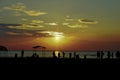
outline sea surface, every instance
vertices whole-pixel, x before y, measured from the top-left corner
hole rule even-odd
[[[92,59],[97,58],[97,52],[95,51],[75,51],[77,52],[73,51],[64,51],[65,55],[64,57],[67,58],[69,58],[69,54],[71,53],[71,58],[74,58],[74,53],[77,55],[79,55],[79,58],[84,58],[86,55],[87,58],[91,58]],[[52,58],[53,57],[53,53],[54,51],[24,51],[24,57],[33,57],[31,56],[35,53],[38,54],[40,58]],[[21,51],[17,50],[18,51],[14,51],[10,50],[12,51],[0,51],[0,57],[11,57],[11,58],[15,57],[15,54],[17,54],[17,57],[21,57]],[[60,53],[60,58],[63,58],[63,51],[55,51],[55,54],[58,58],[58,54]],[[107,58],[107,51],[104,51],[104,55],[103,58]],[[114,52],[110,52],[113,53],[113,58],[115,58],[115,50]]]

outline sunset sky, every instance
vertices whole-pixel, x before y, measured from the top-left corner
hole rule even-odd
[[[49,50],[120,50],[120,0],[0,0],[0,45],[6,46],[10,50],[19,50],[23,49],[26,50],[32,50],[32,47],[38,45],[46,47]]]

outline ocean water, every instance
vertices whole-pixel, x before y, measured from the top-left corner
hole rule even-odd
[[[77,56],[78,54],[80,58],[84,58],[85,55],[87,58],[97,58],[97,52],[95,51],[75,51],[77,52],[73,51],[64,51],[65,55],[65,58],[69,58],[69,54],[71,53],[71,58],[74,58],[74,54],[75,52]],[[37,53],[38,54],[40,58],[52,58],[53,56],[53,51],[24,51],[24,57],[30,57],[34,54],[32,53]],[[15,57],[15,54],[17,54],[17,57],[21,57],[21,51],[0,51],[0,57],[12,57],[10,58]],[[61,51],[55,51],[55,54],[58,58],[58,53],[60,53],[60,58],[63,58],[63,52]],[[107,51],[104,51],[104,55],[103,58],[107,58]],[[115,58],[115,52],[113,52],[113,58]]]

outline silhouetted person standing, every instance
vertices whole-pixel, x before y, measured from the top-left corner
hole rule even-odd
[[[114,53],[112,51],[111,56],[113,60],[114,57]]]
[[[116,53],[116,58],[119,59],[120,59],[120,52],[118,50]]]
[[[21,56],[23,59],[24,55],[24,50],[22,50],[21,52]]]
[[[53,51],[53,58],[57,58],[55,54],[55,51]]]
[[[72,58],[72,53],[69,53],[69,58]]]
[[[100,59],[100,51],[97,51],[97,59]]]
[[[74,52],[74,58],[76,58],[76,52]]]
[[[104,52],[102,50],[100,54],[101,59],[103,59],[104,55]]]
[[[16,52],[15,54],[15,58],[19,57],[18,56]]]
[[[110,51],[108,51],[107,55],[108,57],[106,58],[110,59],[111,55]]]
[[[60,53],[58,53],[58,58],[60,58]]]
[[[65,58],[65,53],[63,51],[63,58]]]

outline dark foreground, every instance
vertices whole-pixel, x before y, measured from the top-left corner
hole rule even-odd
[[[56,65],[57,64],[65,65],[64,64],[76,65],[81,64],[120,64],[120,59],[65,59],[51,58],[0,58],[0,64],[35,64],[39,65],[44,64],[51,64],[49,65],[54,64]]]

